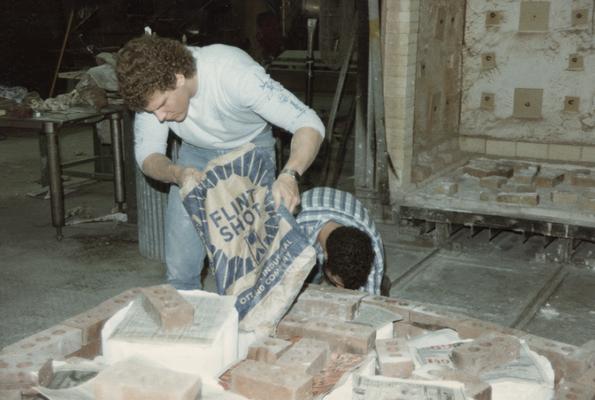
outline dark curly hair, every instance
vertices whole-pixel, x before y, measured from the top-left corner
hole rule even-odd
[[[153,94],[157,91],[164,91],[174,89],[176,82],[175,74],[183,74],[187,79],[195,75],[196,71],[195,61],[191,53],[186,46],[176,40],[147,35],[130,40],[119,52],[116,70],[119,87],[119,93],[130,108],[138,111],[144,109]]]
[[[332,231],[326,241],[327,257],[325,265],[326,270],[340,277],[345,288],[350,289],[357,289],[365,285],[369,276],[375,256],[371,238],[366,233],[359,229],[354,227],[340,226]]]

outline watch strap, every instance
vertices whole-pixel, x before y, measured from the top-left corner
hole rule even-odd
[[[296,181],[297,182],[299,183],[301,179],[301,175],[295,170],[288,168],[283,168],[279,174],[280,175],[282,175],[283,174],[292,176]]]

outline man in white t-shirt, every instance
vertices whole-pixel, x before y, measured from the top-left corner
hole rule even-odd
[[[145,35],[130,41],[119,52],[117,70],[120,93],[129,107],[137,112],[134,125],[136,159],[144,174],[154,179],[171,184],[165,221],[165,247],[168,282],[178,289],[200,289],[200,275],[205,255],[205,248],[181,202],[179,190],[189,178],[199,182],[208,161],[250,142],[267,149],[274,161],[274,144],[271,125],[276,125],[293,134],[289,159],[272,185],[272,194],[277,207],[282,203],[292,212],[300,202],[298,180],[315,158],[324,137],[324,126],[315,112],[266,74],[263,68],[241,49],[223,45],[212,45],[204,47],[187,47],[174,40]],[[177,160],[174,164],[165,154],[169,129],[183,140]]]

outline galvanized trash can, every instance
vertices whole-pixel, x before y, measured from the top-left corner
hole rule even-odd
[[[137,220],[139,247],[140,254],[149,259],[165,262],[165,238],[164,234],[165,218],[169,185],[154,180],[145,176],[135,162],[136,180],[137,214]]]

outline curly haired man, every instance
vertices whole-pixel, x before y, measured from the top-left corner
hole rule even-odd
[[[136,159],[144,174],[159,181],[171,183],[165,220],[165,247],[168,282],[178,289],[200,289],[200,275],[205,255],[205,248],[181,202],[178,189],[189,179],[202,180],[204,167],[211,160],[249,142],[266,149],[274,161],[274,143],[271,124],[278,126],[293,134],[290,155],[284,167],[272,185],[272,194],[277,207],[282,203],[292,212],[299,203],[300,197],[297,180],[314,160],[324,137],[324,126],[315,112],[266,74],[263,68],[243,51],[237,48],[219,44],[202,47],[188,47],[174,40],[146,35],[129,41],[118,54],[117,72],[120,93],[129,107],[136,111],[134,126]],[[175,164],[165,155],[169,129],[183,141]]]
[[[296,219],[300,227],[309,240],[311,245],[316,249],[319,268],[315,271],[314,282],[319,283],[325,278],[328,283],[340,287],[364,290],[372,294],[390,295],[390,281],[384,273],[384,253],[382,240],[368,211],[359,200],[349,193],[326,187],[319,187],[304,192],[302,196],[301,210]]]

